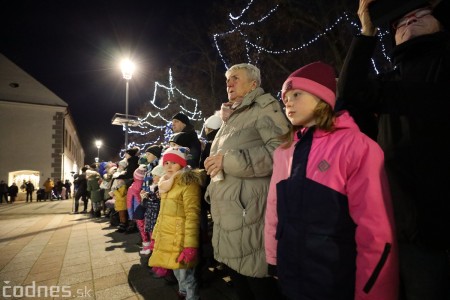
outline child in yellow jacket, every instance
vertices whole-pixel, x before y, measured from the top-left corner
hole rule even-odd
[[[152,236],[154,243],[153,251],[149,261],[149,266],[168,269],[172,269],[179,284],[179,290],[178,294],[188,300],[199,299],[198,287],[194,274],[194,269],[198,259],[200,213],[202,176],[199,170],[192,170],[187,164],[186,157],[190,149],[182,147],[170,147],[163,153],[163,167],[166,173],[160,180],[158,184],[161,200],[160,212]]]

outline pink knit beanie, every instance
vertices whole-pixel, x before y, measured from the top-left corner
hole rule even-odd
[[[319,61],[307,65],[297,70],[290,75],[284,83],[282,89],[282,99],[284,99],[285,93],[290,90],[297,89],[301,89],[318,97],[329,104],[333,109],[336,101],[336,75],[332,66]]]

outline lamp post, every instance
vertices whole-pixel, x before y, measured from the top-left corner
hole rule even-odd
[[[97,155],[98,161],[100,161],[99,152],[102,145],[102,141],[100,140],[96,140],[95,143],[96,146],[98,151],[97,150]]]
[[[133,72],[135,68],[135,65],[128,59],[126,59],[122,61],[121,66],[123,77],[126,81],[126,102],[125,115],[126,119],[125,128],[125,149],[127,149],[128,141],[128,126],[129,128],[128,113],[129,85],[129,81],[132,77]]]

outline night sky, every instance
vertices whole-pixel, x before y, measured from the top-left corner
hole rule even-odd
[[[59,0],[18,0],[2,3],[0,11],[0,52],[68,103],[86,154],[86,163],[92,163],[97,155],[95,139],[104,141],[100,153],[101,160],[111,160],[117,155],[124,142],[124,134],[121,126],[111,125],[111,119],[115,113],[125,113],[125,83],[119,67],[122,58],[128,56],[134,60],[138,68],[134,77],[130,82],[129,99],[129,113],[133,115],[143,102],[148,100],[153,91],[155,70],[168,69],[167,59],[164,55],[164,44],[170,36],[166,35],[168,22],[182,22],[186,18],[196,18],[205,16],[204,12],[213,1],[203,0],[190,1],[174,0],[157,1],[141,0],[118,1],[114,0],[71,1]]]

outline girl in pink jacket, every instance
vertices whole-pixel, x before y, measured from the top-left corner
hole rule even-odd
[[[398,266],[390,195],[384,168],[384,156],[379,146],[361,132],[347,112],[334,113],[336,81],[333,68],[321,62],[316,62],[299,69],[290,75],[283,85],[282,94],[286,115],[294,127],[283,139],[285,143],[274,152],[274,165],[268,197],[265,221],[265,239],[266,257],[271,274],[278,277],[282,292],[290,299],[311,299],[344,300],[351,299],[396,300],[398,292]]]

